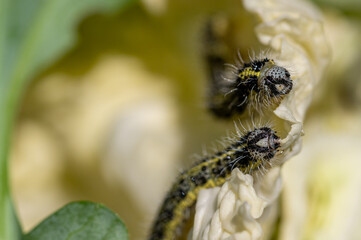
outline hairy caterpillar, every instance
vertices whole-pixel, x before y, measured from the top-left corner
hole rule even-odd
[[[285,95],[289,93],[293,86],[289,71],[286,69],[277,65],[274,60],[266,58],[256,59],[246,63],[245,63],[240,56],[240,62],[234,65],[228,64],[228,66],[232,69],[224,70],[222,78],[218,77],[212,81],[217,81],[216,86],[211,95],[209,107],[212,112],[217,116],[226,118],[231,116],[236,113],[242,113],[250,102],[252,104],[251,109],[255,109],[259,112],[271,105],[279,103]],[[214,64],[219,65],[221,61],[219,58],[215,64],[215,58],[209,59],[210,67],[215,67]]]
[[[208,107],[212,113],[219,117],[228,118],[237,113],[243,113],[248,105],[250,111],[255,110],[260,113],[274,105],[279,104],[283,97],[291,91],[293,84],[289,71],[285,68],[277,65],[275,61],[264,56],[268,54],[261,53],[257,59],[254,53],[249,62],[244,62],[238,51],[238,59],[235,64],[226,64],[225,56],[229,55],[229,49],[226,45],[225,40],[216,29],[214,25],[214,21],[209,21],[206,27],[205,58],[210,80],[210,87],[208,103]]]
[[[237,138],[230,146],[211,157],[205,158],[186,171],[180,174],[165,199],[159,211],[157,219],[155,220],[149,240],[169,240],[174,239],[181,233],[182,227],[187,217],[186,216],[190,209],[194,204],[197,198],[198,192],[202,189],[210,188],[222,185],[230,175],[233,169],[238,168],[243,172],[247,174],[252,174],[258,171],[264,171],[272,166],[274,158],[280,147],[280,139],[272,129],[268,127],[256,128]]]

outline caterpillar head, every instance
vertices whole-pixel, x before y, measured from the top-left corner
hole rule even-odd
[[[259,79],[259,86],[265,93],[271,97],[276,97],[288,94],[292,89],[293,85],[292,80],[290,77],[290,74],[288,70],[283,67],[278,66],[273,64],[268,64],[268,66],[265,66],[264,70],[263,70]]]
[[[245,136],[246,143],[247,145],[247,149],[252,158],[256,160],[268,160],[274,157],[277,152],[277,151],[280,146],[280,139],[276,134],[276,132],[271,129],[267,127],[261,127],[263,128],[258,128],[251,131]]]

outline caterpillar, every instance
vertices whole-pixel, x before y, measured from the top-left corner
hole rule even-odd
[[[293,85],[289,71],[285,68],[277,65],[273,59],[266,58],[256,59],[245,63],[240,56],[240,61],[235,64],[227,64],[232,69],[228,69],[228,72],[224,71],[222,78],[213,79],[216,84],[216,90],[213,86],[213,92],[210,97],[209,109],[218,117],[228,118],[237,113],[242,113],[249,103],[251,105],[250,109],[254,109],[258,112],[262,112],[263,109],[267,109],[272,105],[280,103],[284,96],[288,94],[292,89]],[[220,57],[216,60],[213,55],[208,61],[211,66],[210,67],[216,68],[215,65],[219,66],[222,61]],[[213,77],[216,77],[213,72]]]
[[[243,61],[240,53],[238,51],[238,58],[235,64],[227,64],[226,56],[229,56],[230,48],[227,44],[226,36],[221,36],[229,34],[225,29],[223,33],[219,31],[221,28],[215,23],[224,21],[215,17],[207,22],[205,32],[204,56],[206,63],[210,84],[208,102],[208,109],[216,116],[222,118],[229,118],[236,114],[242,114],[248,105],[250,112],[254,110],[261,114],[265,109],[269,109],[275,105],[280,103],[284,96],[292,90],[293,84],[290,73],[287,69],[279,65],[272,59],[264,56],[269,54],[261,53],[257,59],[254,53],[248,62]]]
[[[182,227],[187,219],[187,214],[195,203],[197,198],[198,192],[202,189],[210,188],[222,185],[231,174],[232,170],[236,168],[240,169],[244,174],[253,174],[260,171],[264,171],[272,166],[276,155],[279,151],[280,145],[280,139],[272,129],[268,127],[256,128],[242,135],[233,140],[230,146],[210,157],[205,158],[195,164],[189,169],[181,173],[166,196],[153,226],[149,240],[172,240],[179,236],[182,231]]]

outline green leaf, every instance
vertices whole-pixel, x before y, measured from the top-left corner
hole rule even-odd
[[[123,223],[115,214],[103,205],[89,202],[75,202],[67,205],[56,212],[42,222],[29,233],[30,234],[25,235],[24,240],[66,240],[89,240],[87,239],[96,240],[110,240],[114,239],[119,240],[128,239],[127,232]]]
[[[104,11],[123,9],[131,0],[19,0],[0,0],[0,240],[7,240],[20,239],[21,235],[21,231],[14,213],[12,201],[9,188],[8,169],[8,157],[10,137],[12,133],[13,124],[16,118],[19,102],[24,90],[31,79],[39,72],[51,64],[62,55],[75,43],[77,23],[84,17],[92,13],[96,13]]]

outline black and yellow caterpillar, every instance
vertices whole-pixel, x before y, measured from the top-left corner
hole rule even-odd
[[[196,201],[198,193],[201,189],[211,188],[222,185],[230,175],[233,169],[237,168],[246,174],[251,174],[265,170],[271,167],[277,153],[280,147],[280,139],[272,129],[268,127],[256,128],[237,138],[230,146],[210,157],[205,158],[189,169],[180,174],[165,198],[153,226],[149,240],[174,240],[182,231],[182,227],[187,218],[187,214]]]
[[[206,27],[206,31],[204,45],[204,57],[209,79],[208,109],[216,116],[222,118],[229,118],[236,114],[243,113],[247,106],[250,105],[249,110],[261,113],[266,109],[271,109],[272,105],[278,105],[285,95],[286,95],[292,90],[293,84],[290,73],[287,69],[276,64],[275,60],[265,57],[250,57],[250,62],[244,62],[239,53],[236,64],[226,64],[230,54],[229,52],[233,47],[227,46],[225,39],[217,33],[212,21],[209,21]]]
[[[232,68],[222,72],[223,76],[216,76],[212,75],[213,89],[209,101],[209,108],[216,116],[226,118],[230,117],[236,113],[242,113],[250,102],[253,106],[250,108],[259,112],[273,104],[278,103],[282,100],[282,97],[289,93],[293,86],[289,71],[286,69],[277,65],[272,59],[264,58],[262,59],[254,60],[248,63],[241,63],[234,65],[227,65]],[[220,58],[211,57],[207,60],[211,67],[216,68],[214,65],[224,64]]]

